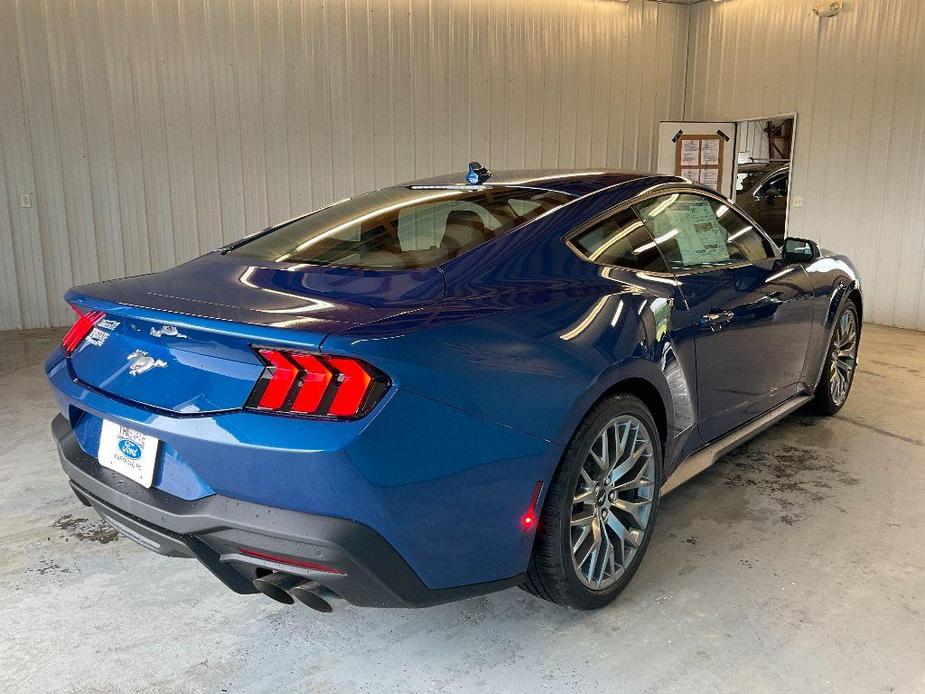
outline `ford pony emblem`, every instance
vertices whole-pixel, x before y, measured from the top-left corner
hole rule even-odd
[[[164,325],[159,328],[152,327],[150,330],[150,334],[155,337],[168,336],[180,338],[188,338],[185,334],[180,333],[176,327],[172,325]]]
[[[167,363],[163,360],[152,357],[146,352],[140,349],[132,352],[126,359],[130,362],[129,373],[132,377],[149,371],[154,368],[160,368],[167,367]]]

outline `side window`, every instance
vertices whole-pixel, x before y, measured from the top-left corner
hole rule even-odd
[[[786,175],[779,176],[769,181],[768,188],[775,190],[778,196],[788,196],[788,182],[789,176],[785,174]]]
[[[651,236],[642,222],[632,210],[625,210],[579,233],[570,239],[570,243],[589,261],[605,265],[613,265],[625,268],[658,272],[667,272],[668,268]]]
[[[648,228],[670,267],[674,270],[710,267],[763,260],[775,255],[769,242],[745,219],[720,201],[696,194],[681,193],[660,196],[638,204],[635,209]]]

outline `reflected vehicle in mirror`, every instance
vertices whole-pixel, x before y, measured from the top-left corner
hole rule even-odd
[[[716,458],[804,404],[834,414],[848,398],[856,363],[863,309],[860,278],[850,260],[794,238],[781,250],[746,213],[714,191],[672,176],[611,171],[491,171],[475,163],[465,172],[388,187],[319,209],[162,272],[76,287],[65,294],[77,319],[45,366],[60,412],[51,424],[64,470],[76,495],[128,538],[165,556],[196,558],[230,589],[329,612],[333,596],[364,606],[427,606],[518,585],[547,600],[585,610],[609,604],[631,579],[652,538],[661,496],[712,464]]]
[[[786,234],[786,223],[788,203],[790,167],[789,163],[773,163],[739,164],[735,198],[736,204],[758,222],[767,233],[778,245],[782,244]]]

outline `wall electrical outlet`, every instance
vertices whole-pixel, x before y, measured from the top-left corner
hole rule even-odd
[[[29,208],[33,207],[32,195],[28,193],[20,194],[20,208]]]
[[[795,196],[792,198],[793,208],[803,208],[804,200],[802,196]]]

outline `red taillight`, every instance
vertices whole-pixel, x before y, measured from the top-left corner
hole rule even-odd
[[[265,369],[248,400],[247,407],[255,410],[307,416],[348,419],[360,417],[366,414],[378,403],[389,384],[387,377],[372,366],[352,358],[315,355],[259,347],[257,352],[266,364]]]
[[[292,354],[291,358],[303,369],[303,377],[302,382],[291,408],[292,412],[307,414],[317,411],[326,392],[333,378],[333,373],[316,357],[303,354]],[[356,407],[351,414],[356,414],[360,407]],[[339,414],[330,410],[330,414]]]
[[[338,416],[351,416],[359,411],[364,398],[369,389],[372,378],[360,363],[352,359],[336,357],[329,357],[328,362],[341,373],[341,382],[329,409],[330,414]]]
[[[91,311],[84,313],[72,306],[72,308],[77,316],[77,320],[67,332],[62,340],[62,347],[67,355],[72,354],[97,323],[106,315],[101,311]]]
[[[260,355],[269,363],[270,379],[258,402],[259,408],[275,410],[281,408],[285,403],[286,397],[293,387],[298,377],[298,367],[283,354],[273,350],[260,350]]]

